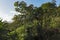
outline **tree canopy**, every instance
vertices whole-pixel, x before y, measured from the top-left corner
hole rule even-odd
[[[60,6],[57,6],[55,0],[54,0],[51,2],[43,3],[40,7],[36,7],[32,4],[28,6],[27,6],[26,2],[22,1],[21,2],[17,1],[14,3],[15,12],[16,11],[22,13],[18,15],[16,15],[14,16],[12,20],[14,21],[11,23],[6,22],[8,21],[4,21],[0,20],[0,39],[3,40],[60,40]]]

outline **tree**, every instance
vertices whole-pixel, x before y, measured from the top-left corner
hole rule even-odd
[[[60,18],[59,16],[57,16],[59,14],[59,11],[60,9],[55,5],[55,2],[53,0],[52,3],[50,2],[42,4],[40,7],[36,7],[32,4],[31,5],[27,6],[27,4],[24,1],[20,2],[18,1],[14,3],[15,9],[17,12],[20,12],[22,14],[16,15],[13,17],[13,22],[11,24],[9,24],[10,32],[8,32],[9,33],[10,40],[52,40],[52,39],[54,40],[54,39],[56,37],[56,38],[60,36],[57,36],[57,35],[60,35],[59,33],[59,29],[57,29],[58,24],[60,24],[59,22],[60,22],[60,21],[58,21],[58,19],[57,18]],[[6,25],[6,22],[4,26]],[[8,24],[8,23],[7,23]],[[8,25],[7,25],[8,26]],[[55,37],[54,36],[55,36]],[[57,36],[57,37],[56,36]],[[56,39],[57,40],[57,39]]]

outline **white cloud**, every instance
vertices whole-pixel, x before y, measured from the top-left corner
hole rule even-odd
[[[13,16],[16,15],[20,14],[23,15],[19,12],[14,11],[10,11],[10,13],[7,13],[0,11],[0,18],[4,20],[2,21],[6,20],[7,21],[12,21]]]
[[[17,15],[18,14],[22,14],[20,12],[12,11],[9,12],[12,13]]]
[[[25,14],[18,12],[14,11],[10,11],[10,13],[12,13],[14,15],[19,15],[17,14],[23,15]]]
[[[9,21],[13,21],[11,20],[12,16],[9,14],[7,14],[1,11],[0,14],[0,18],[4,20],[3,21],[5,20]]]
[[[10,21],[11,22],[14,15],[13,13],[6,13],[2,11],[0,11],[0,18],[4,20],[3,21],[7,20],[5,21]]]

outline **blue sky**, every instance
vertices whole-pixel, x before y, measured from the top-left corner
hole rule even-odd
[[[23,1],[21,0],[0,0],[0,17],[4,20],[11,21],[12,17],[17,13],[13,10],[15,10],[14,7],[14,2],[17,1]],[[51,2],[51,0],[22,0],[24,1],[29,5],[30,4],[34,4],[34,6],[39,6],[44,3],[47,2]],[[56,1],[57,5],[58,5],[60,1],[60,0],[56,0],[57,2]]]

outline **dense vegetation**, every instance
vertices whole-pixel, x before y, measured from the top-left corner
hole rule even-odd
[[[51,2],[45,3],[40,6],[41,7],[36,7],[33,5],[32,4],[28,6],[27,5],[24,1],[20,2],[18,1],[14,3],[15,9],[16,11],[22,13],[18,15],[16,15],[14,16],[12,20],[14,21],[11,23],[10,23],[6,21],[1,22],[3,21],[0,19],[0,40],[60,40],[60,6],[57,6],[55,2],[55,0],[54,0]]]

